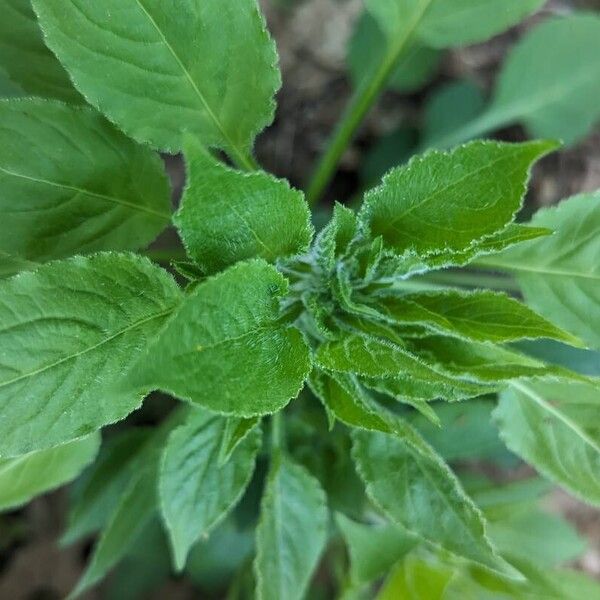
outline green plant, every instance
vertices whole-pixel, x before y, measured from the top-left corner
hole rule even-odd
[[[76,485],[64,544],[101,531],[75,595],[95,584],[116,566],[115,585],[146,586],[167,576],[162,527],[167,535],[174,568],[215,587],[231,582],[230,597],[302,598],[323,555],[338,591],[350,598],[372,594],[373,582],[390,573],[380,598],[577,597],[598,594],[594,583],[579,574],[553,568],[581,553],[582,542],[569,525],[537,507],[550,486],[538,477],[501,486],[446,464],[475,457],[514,462],[498,438],[546,477],[592,505],[600,505],[599,371],[583,372],[563,359],[535,358],[552,351],[545,343],[519,347],[526,340],[555,340],[566,354],[600,348],[600,192],[584,194],[538,213],[529,224],[516,223],[534,162],[560,146],[551,140],[517,143],[474,141],[446,152],[430,151],[389,172],[378,186],[367,192],[358,212],[336,203],[330,222],[315,236],[304,194],[259,168],[252,152],[255,137],[272,119],[280,80],[275,49],[255,0],[32,0],[1,0],[0,59],[18,97],[0,100],[0,211],[2,215],[0,309],[0,508],[12,508],[72,479],[91,463]],[[486,39],[539,7],[542,1],[461,0],[460,9],[436,0],[368,0],[367,5],[389,43],[360,78],[357,93],[309,190],[315,202],[364,114],[414,44],[442,48]],[[155,150],[184,153],[187,179],[181,207],[172,215],[168,181]],[[109,429],[100,451],[100,429],[126,419],[156,389],[182,401],[141,427],[133,419]],[[167,257],[142,250],[172,222],[186,250]],[[599,31],[597,16],[575,17],[576,22]],[[591,124],[595,112],[577,129],[578,136]],[[347,545],[351,563],[347,566],[340,540]],[[525,303],[503,292],[523,292]],[[20,97],[19,88],[44,99]]]

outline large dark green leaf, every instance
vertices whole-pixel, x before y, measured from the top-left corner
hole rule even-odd
[[[50,447],[89,433],[123,418],[141,404],[142,396],[138,390],[124,391],[116,387],[128,367],[133,364],[180,300],[180,292],[174,280],[164,271],[136,255],[104,253],[85,258],[80,257],[48,264],[35,271],[22,273],[0,283],[0,429],[0,456],[12,456]]]
[[[83,3],[78,0],[34,0],[33,4],[45,33],[48,45],[59,58],[84,96],[131,136],[161,149],[174,151],[182,149],[183,133],[187,131],[198,136],[206,146],[219,146],[241,163],[248,164],[246,156],[256,135],[272,120],[274,111],[273,97],[280,84],[276,50],[269,36],[255,0],[180,0],[175,4],[165,5],[164,0],[107,0]]]
[[[62,103],[33,99],[0,100],[0,217],[2,221],[1,252],[26,260],[42,261],[101,250],[131,250],[145,247],[169,224],[171,216],[169,184],[162,163],[155,153],[132,142],[92,109],[70,107]]]

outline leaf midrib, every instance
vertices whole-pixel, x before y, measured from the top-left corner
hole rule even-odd
[[[40,374],[56,367],[69,361],[84,355],[97,349],[132,330],[156,319],[162,318],[172,313],[175,308],[171,308],[139,320],[135,322],[92,345],[77,352],[68,355],[58,360],[3,382],[0,382],[0,389],[6,387],[23,380]]]
[[[171,215],[153,209],[124,199],[95,192],[78,187],[20,173],[5,168],[0,165],[0,171],[8,176],[26,180],[34,183],[46,185],[73,192],[83,194],[100,199],[132,209],[140,212],[144,212],[164,220],[170,221]]]
[[[588,446],[597,453],[600,454],[600,445],[594,440],[576,423],[560,410],[556,408],[548,401],[528,386],[517,381],[512,381],[511,386],[529,398],[544,410],[548,412],[574,433]]]
[[[212,121],[221,134],[231,150],[239,157],[243,157],[243,153],[238,146],[234,143],[194,80],[191,74],[173,47],[168,40],[166,36],[141,0],[134,0],[160,37],[165,46],[172,56],[180,68]]]

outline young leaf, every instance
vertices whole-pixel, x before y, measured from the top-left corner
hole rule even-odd
[[[12,509],[24,504],[36,496],[58,487],[73,479],[96,457],[100,444],[100,435],[96,433],[50,449],[33,452],[13,458],[0,459],[0,510]]]
[[[317,480],[302,467],[293,463],[287,458],[277,457],[271,468],[261,506],[261,515],[256,534],[257,551],[254,566],[257,600],[302,600],[326,542],[328,513],[325,496]]]
[[[45,44],[34,12],[31,6],[31,0],[0,0],[0,62],[0,66],[9,74],[10,78],[29,94],[44,97],[54,98],[68,102],[82,104],[84,100],[73,87],[65,70]]]
[[[84,475],[82,485],[77,487],[72,505],[69,511],[67,527],[61,538],[61,544],[67,545],[102,528],[116,509],[121,498],[140,464],[141,451],[149,437],[150,432],[146,430],[129,429],[104,443],[97,459]]]
[[[551,366],[532,358],[496,345],[468,341],[439,336],[430,336],[426,338],[407,341],[407,350],[419,360],[426,361],[451,376],[464,377],[474,382],[496,384],[500,382],[525,377],[538,377],[564,375],[578,379],[577,375],[559,367]]]
[[[239,264],[197,286],[188,296],[167,324],[160,336],[138,361],[130,376],[130,385],[148,388],[158,388],[222,414],[250,417],[277,411],[298,394],[310,369],[309,350],[300,331],[279,321],[279,302],[287,291],[287,282],[273,267],[259,259]]]
[[[377,22],[369,12],[365,11],[358,19],[349,45],[347,58],[349,70],[353,80],[355,87],[359,88],[365,80],[369,79],[385,58],[387,47],[387,40]],[[407,92],[418,89],[430,79],[439,64],[441,56],[439,51],[416,42],[400,57],[388,82],[388,87],[395,90]]]
[[[28,260],[43,261],[106,249],[125,250],[141,248],[151,242],[170,222],[170,191],[162,162],[154,153],[130,141],[92,109],[70,107],[62,103],[33,99],[0,100],[0,217],[3,223],[3,234],[0,240],[0,251]]]
[[[353,455],[359,474],[365,483],[368,496],[392,520],[420,538],[456,554],[506,574],[506,565],[496,554],[486,535],[483,517],[470,498],[465,494],[456,478],[442,460],[429,448],[422,450],[406,440],[389,434],[356,430],[353,434]]]
[[[392,40],[407,30],[412,33],[429,46],[441,48],[471,44],[482,41],[514,25],[541,6],[545,0],[454,0],[450,3],[446,0],[366,0],[366,7],[377,20],[380,26]]]
[[[502,394],[495,416],[502,438],[510,449],[532,465],[539,471],[585,501],[600,507],[600,427],[597,415],[600,407],[598,387],[590,384],[570,382],[530,383],[514,382],[511,387]]]
[[[31,272],[26,272],[0,283],[0,402],[0,456],[13,456],[50,447],[89,433],[123,418],[140,405],[142,397],[138,390],[125,392],[116,389],[115,385],[160,328],[165,318],[180,300],[180,292],[172,278],[163,270],[134,255],[103,253],[86,258],[80,257],[51,263]]]
[[[378,298],[377,307],[392,323],[405,324],[419,324],[445,335],[449,335],[474,341],[503,343],[520,339],[546,337],[580,346],[577,338],[565,332],[539,316],[525,305],[503,294],[487,291],[461,292],[463,291],[449,291],[414,293]]]
[[[312,226],[310,222],[310,212],[301,192],[292,189],[286,181],[277,179],[263,172],[242,173],[229,168],[218,162],[194,138],[188,137],[184,141],[187,166],[188,181],[181,208],[174,219],[189,255],[208,273],[216,272],[240,260],[257,257],[273,262],[278,258],[307,251],[312,237]]]
[[[472,460],[494,460],[506,458],[509,454],[498,435],[497,429],[492,423],[492,410],[496,403],[490,399],[480,399],[472,399],[467,402],[436,404],[436,413],[441,423],[437,425],[433,424],[420,415],[416,415],[411,419],[411,423],[443,459],[448,462]],[[474,500],[481,509],[485,506],[480,496],[474,495]]]
[[[367,525],[353,521],[341,513],[336,515],[336,522],[343,536],[350,555],[350,577],[353,584],[357,585],[371,581],[389,572],[393,565],[416,545],[415,537],[409,535],[400,528],[389,524],[381,525]]]
[[[197,136],[205,145],[222,148],[238,162],[249,165],[247,154],[256,135],[272,121],[274,110],[273,97],[280,85],[276,48],[269,36],[255,0],[180,0],[176,10],[167,10],[162,0],[107,0],[82,4],[76,0],[32,0],[48,44],[61,61],[84,96],[132,137],[164,150],[175,151],[182,149],[183,134],[186,130]]]
[[[310,382],[313,393],[321,400],[330,418],[336,419],[350,427],[357,427],[373,431],[381,431],[392,434],[395,430],[392,421],[388,419],[386,413],[379,413],[373,408],[373,404],[363,392],[353,376],[340,374],[332,375],[315,369],[311,374]]]
[[[600,242],[598,233],[600,226],[600,191],[576,196],[562,202],[556,207],[540,210],[531,221],[533,225],[550,228],[555,231],[554,235],[525,243],[507,250],[501,254],[480,259],[483,264],[515,272],[527,302],[543,315],[580,337],[592,347],[600,349]]]
[[[450,251],[463,251],[470,247],[473,241],[489,236],[503,229],[510,223],[521,206],[532,163],[556,147],[556,143],[541,141],[521,144],[512,144],[493,142],[474,142],[457,148],[448,153],[431,152],[413,159],[405,166],[394,169],[385,176],[380,186],[367,193],[359,217],[373,237],[380,235],[387,247],[400,254],[411,249],[418,254],[432,254]]]
[[[169,534],[174,556],[176,570],[183,569],[190,549],[200,537],[206,537],[227,514],[237,502],[246,488],[253,474],[256,455],[259,449],[261,437],[259,429],[255,429],[241,442],[227,463],[219,464],[219,455],[227,427],[227,420],[198,409],[191,412],[186,422],[172,432],[164,449],[159,478],[159,491],[161,512]]]
[[[344,256],[353,240],[358,232],[358,224],[356,214],[349,208],[336,202],[331,220],[319,233],[315,241],[312,252],[315,256],[315,261],[322,271],[327,274],[333,272],[337,259]]]
[[[500,74],[490,106],[472,121],[428,138],[430,146],[443,148],[452,146],[515,122],[522,122],[534,137],[558,138],[569,144],[575,143],[586,135],[600,116],[600,108],[594,99],[600,94],[600,63],[593,58],[600,52],[600,17],[591,13],[575,13],[568,16],[547,20],[531,30],[510,52]]]

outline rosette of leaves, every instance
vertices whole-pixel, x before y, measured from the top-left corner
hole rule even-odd
[[[496,393],[501,393],[494,419],[507,446],[549,478],[594,505],[599,505],[597,380],[516,350],[515,341],[544,339],[597,347],[597,326],[590,335],[581,314],[598,322],[598,193],[577,197],[523,225],[515,223],[534,162],[558,146],[546,140],[519,144],[474,142],[447,152],[430,152],[387,174],[380,186],[368,192],[358,213],[337,204],[330,223],[315,236],[304,194],[258,168],[252,155],[254,138],[272,118],[280,78],[275,50],[255,0],[184,1],[169,13],[163,0],[76,1],[32,0],[9,0],[11,19],[34,32],[41,64],[18,83],[26,90],[75,102],[19,97],[0,101],[0,191],[2,278],[0,289],[0,507],[12,509],[84,472],[75,488],[64,544],[98,533],[90,564],[72,595],[83,592],[115,568],[139,594],[169,574],[162,549],[168,547],[173,569],[214,585],[221,576],[262,599],[303,598],[326,550],[334,552],[341,532],[352,555],[347,587],[352,591],[392,571],[382,594],[402,596],[407,579],[451,580],[456,594],[488,591],[573,597],[594,587],[590,582],[547,578],[510,548],[521,523],[505,519],[515,503],[541,495],[537,492],[484,490],[459,479],[446,462],[470,452],[440,439],[456,407],[489,417]],[[439,283],[442,269],[458,283],[461,269],[470,264],[514,273],[528,304],[500,292]],[[106,427],[125,420],[155,390],[173,396],[178,406],[150,427]],[[172,214],[168,182],[155,149],[183,151],[187,178],[181,206]],[[171,223],[179,234],[187,259],[159,264],[140,254]],[[581,551],[574,533],[554,555],[538,551],[553,567]],[[1,57],[19,55],[20,39],[4,34]],[[370,535],[386,549],[383,564],[367,554]]]

